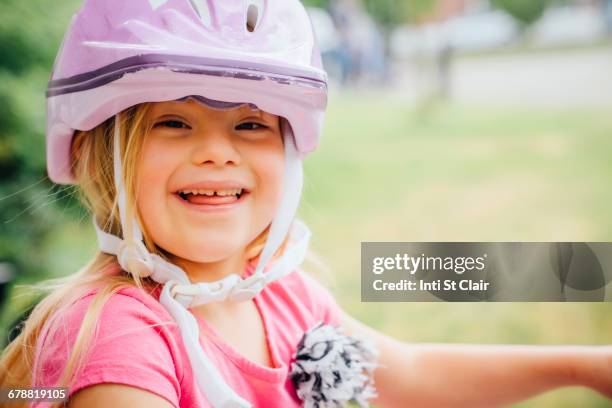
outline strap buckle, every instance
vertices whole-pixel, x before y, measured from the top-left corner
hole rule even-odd
[[[259,274],[257,275],[253,275],[244,280],[240,281],[236,286],[229,295],[229,300],[236,302],[240,302],[245,301],[251,299],[255,296],[262,290],[266,283],[265,275]]]
[[[232,273],[224,278],[214,282],[201,282],[189,284],[179,284],[172,287],[169,294],[186,307],[191,307],[212,302],[225,300],[240,281],[240,277],[236,274]]]
[[[257,295],[265,285],[266,277],[260,274],[251,276],[246,279],[242,280],[238,275],[233,273],[222,279],[214,282],[202,282],[190,284],[177,284],[172,286],[170,290],[170,295],[186,307],[191,307],[216,301],[222,301],[228,299],[234,302],[240,302],[248,300]]]

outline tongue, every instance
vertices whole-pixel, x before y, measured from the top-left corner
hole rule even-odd
[[[239,199],[235,195],[223,196],[218,196],[216,195],[212,196],[188,194],[186,198],[190,203],[195,204],[217,205],[224,204],[232,203],[237,201]]]

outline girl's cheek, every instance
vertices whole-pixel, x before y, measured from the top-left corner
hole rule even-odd
[[[145,145],[141,161],[143,170],[142,175],[148,182],[165,183],[168,177],[176,166],[179,158],[176,150],[164,143],[155,140]]]
[[[139,188],[140,198],[143,202],[142,204],[149,209],[156,204],[161,205],[171,192],[168,189],[168,181],[177,164],[176,152],[167,148],[162,143],[151,143],[144,145],[139,174]]]
[[[143,146],[143,154],[139,168],[139,187],[138,208],[146,228],[155,242],[159,242],[158,238],[167,228],[168,221],[167,216],[167,209],[168,201],[171,197],[168,188],[168,181],[175,164],[172,150],[165,149],[163,145],[155,143],[150,143],[147,145]]]
[[[261,185],[268,187],[268,197],[278,203],[282,195],[282,188],[284,173],[284,151],[276,149],[258,155],[259,163],[259,171],[261,178]]]

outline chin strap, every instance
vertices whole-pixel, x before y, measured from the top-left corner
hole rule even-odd
[[[296,148],[290,126],[282,120],[285,151],[285,168],[283,186],[283,196],[277,213],[271,224],[269,235],[253,274],[245,279],[234,273],[218,281],[192,283],[184,270],[155,254],[149,253],[142,240],[142,233],[136,220],[132,220],[133,232],[123,239],[102,230],[94,220],[94,225],[101,251],[116,256],[119,264],[125,270],[143,277],[149,277],[164,285],[160,297],[160,302],[177,323],[199,388],[215,408],[246,408],[252,405],[230,388],[202,350],[199,340],[199,325],[188,308],[207,303],[226,300],[245,301],[253,298],[269,283],[296,269],[304,259],[310,238],[310,232],[306,225],[294,218],[299,203],[303,182],[302,163]],[[126,197],[121,168],[119,115],[115,115],[114,135],[114,173],[122,231],[127,231]],[[282,257],[268,264],[288,233],[289,241]]]

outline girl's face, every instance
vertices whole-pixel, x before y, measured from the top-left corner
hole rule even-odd
[[[147,116],[154,128],[145,137],[138,173],[137,207],[146,231],[157,245],[171,254],[188,262],[206,263],[222,261],[232,256],[243,255],[246,248],[271,222],[281,200],[284,163],[284,149],[278,116],[258,110],[254,111],[247,105],[229,110],[212,109],[192,99],[182,102],[177,101],[154,103]]]

